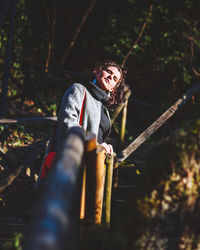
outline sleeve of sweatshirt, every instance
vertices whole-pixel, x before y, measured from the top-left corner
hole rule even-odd
[[[76,83],[74,83],[66,92],[63,97],[59,111],[58,117],[58,121],[61,127],[61,129],[64,129],[66,133],[67,132],[69,128],[75,126],[79,126],[79,122],[81,110],[83,102],[84,94],[84,89],[83,85]]]

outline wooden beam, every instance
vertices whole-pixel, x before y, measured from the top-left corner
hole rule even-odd
[[[0,119],[0,124],[18,123],[29,122],[45,121],[57,121],[57,117],[34,117],[32,118],[16,119]]]
[[[121,162],[125,160],[131,154],[144,142],[145,142],[148,137],[150,136],[164,124],[169,118],[173,116],[175,112],[183,106],[191,97],[193,95],[198,91],[200,90],[200,82],[198,82],[191,88],[180,98],[168,109],[150,126],[141,134],[126,148],[122,151],[118,157],[118,161]]]

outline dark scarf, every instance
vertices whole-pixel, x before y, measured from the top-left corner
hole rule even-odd
[[[106,106],[107,103],[109,99],[109,96],[95,84],[91,82],[85,84],[84,85],[90,93],[95,99],[103,103],[101,110],[101,116],[99,128],[97,140],[100,144],[104,142],[110,130],[110,121],[106,113],[106,111],[104,105]]]
[[[109,96],[101,89],[96,85],[93,83],[91,82],[87,82],[89,83],[85,83],[84,85],[86,88],[95,99],[101,102],[106,106],[107,103],[109,99]]]

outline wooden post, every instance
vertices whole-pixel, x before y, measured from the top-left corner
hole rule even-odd
[[[86,167],[84,164],[83,168],[83,172],[82,187],[81,195],[80,208],[80,220],[83,220],[85,217],[85,200],[86,184]]]
[[[80,239],[84,239],[83,238],[85,227],[85,220],[86,216],[88,218],[89,216],[87,212],[86,213],[86,209],[91,210],[93,208],[90,208],[91,207],[91,203],[89,202],[89,207],[89,209],[87,204],[87,208],[86,207],[86,178],[87,172],[86,174],[87,169],[86,164],[87,164],[87,160],[86,158],[88,153],[91,157],[91,151],[93,155],[96,148],[96,136],[92,134],[88,133],[86,136],[85,141],[85,157],[83,165],[83,170],[82,183],[82,187],[80,203],[80,214],[79,219],[80,217],[79,234]],[[87,203],[90,201],[89,192],[88,190],[87,197]],[[88,159],[89,161],[89,158]]]
[[[84,225],[85,213],[86,191],[86,166],[84,163],[83,170],[82,183],[82,187],[80,201],[80,213],[79,217],[80,221],[79,228],[79,239],[82,240],[84,235],[84,229],[85,231]]]
[[[110,227],[111,208],[111,201],[112,185],[113,167],[113,162],[114,156],[112,155],[107,155],[106,160],[107,169],[106,180],[106,190],[105,207],[105,222],[107,227]]]
[[[117,107],[114,112],[111,118],[111,124],[113,124],[119,114],[123,108],[124,107],[124,103],[120,104],[122,105],[117,106]]]
[[[119,167],[117,156],[116,158],[116,153],[114,156],[113,171],[113,188],[117,189],[116,188],[118,187],[119,175],[119,170],[118,165]]]
[[[111,201],[112,207],[111,205],[112,222],[110,223],[115,224],[117,223],[118,214],[118,210],[116,209],[118,209],[116,205],[117,194],[118,190],[119,174],[119,167],[118,160],[116,156],[117,155],[114,155],[113,172],[113,180],[112,189],[113,187]]]
[[[111,119],[111,123],[112,125],[115,121],[117,117],[123,108],[124,108],[125,102],[120,105],[118,106],[117,107],[112,115]],[[127,88],[126,93],[125,91],[124,99],[125,101],[128,100],[131,94],[131,90]]]
[[[86,174],[86,183],[85,202],[85,221],[88,223],[94,223],[94,214],[95,194],[95,169],[97,156],[96,153],[97,144],[96,146],[96,138],[93,138],[87,142],[85,148],[85,154]]]
[[[105,159],[105,152],[104,148],[100,145],[96,146],[96,139],[94,143],[94,141],[89,143],[87,147],[86,162],[86,197],[85,212],[85,216],[86,222],[94,224],[101,224],[103,201],[103,200],[105,173],[104,163]]]
[[[128,100],[126,100],[124,106],[122,115],[121,126],[120,136],[120,140],[122,144],[124,143],[125,131],[126,125],[127,111]]]
[[[103,200],[104,193],[105,179],[105,168],[104,164],[105,160],[105,151],[103,147],[99,145],[97,148],[97,154],[96,169],[95,174],[96,172],[95,180],[96,184],[95,191],[95,199],[94,218],[94,223],[97,224],[101,224],[102,218]]]

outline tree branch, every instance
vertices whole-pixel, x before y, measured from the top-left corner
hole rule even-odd
[[[49,23],[49,28],[51,24],[50,20],[50,18],[47,8],[46,1],[44,0],[43,1],[43,2],[46,14],[48,25]]]
[[[71,51],[71,49],[72,49],[79,34],[81,29],[88,17],[88,16],[93,8],[96,2],[96,0],[93,0],[87,10],[80,23],[74,35],[70,44],[63,57],[63,62],[65,61]]]
[[[17,178],[20,173],[28,167],[30,168],[35,161],[38,155],[40,155],[43,149],[44,145],[41,143],[35,143],[37,144],[33,145],[34,147],[31,151],[27,156],[27,159],[26,159],[24,164],[23,164],[18,167],[12,172],[3,180],[0,181],[0,193],[4,190]],[[5,153],[7,153],[6,150],[2,150],[1,148],[0,152],[6,156],[4,157],[7,157]],[[31,172],[34,171],[33,166],[31,169]],[[15,165],[14,161],[12,161],[13,165]]]
[[[124,58],[121,65],[122,65],[123,68],[128,58],[131,54],[135,48],[135,47],[139,42],[142,36],[147,25],[148,19],[151,15],[152,13],[154,0],[153,0],[151,4],[150,5],[147,17],[146,18],[145,22],[144,22],[139,34],[138,37],[131,48],[130,49]]]
[[[49,63],[53,48],[54,48],[55,38],[55,28],[56,24],[57,10],[55,6],[54,11],[54,17],[52,22],[51,33],[51,39],[49,41],[48,49],[48,53],[45,65],[45,72],[48,72]]]
[[[2,181],[0,183],[0,193],[10,185],[16,178],[21,172],[23,170],[24,166],[20,166],[10,174]]]

